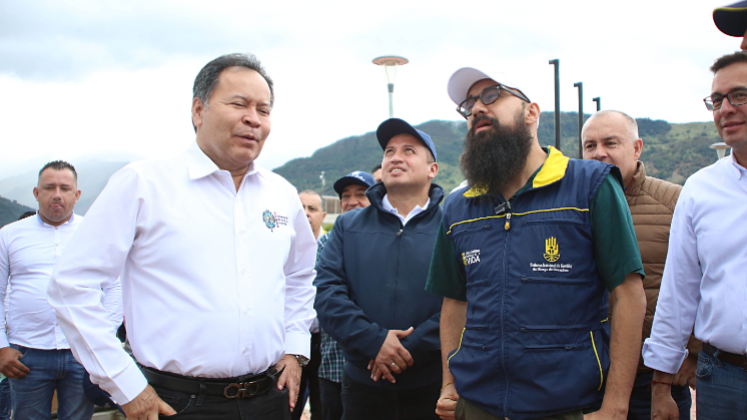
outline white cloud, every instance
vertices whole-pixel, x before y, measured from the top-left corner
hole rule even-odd
[[[549,59],[561,60],[561,109],[577,111],[577,95],[573,82],[584,81],[584,111],[593,111],[592,97],[600,95],[603,108],[617,108],[635,116],[679,122],[710,120],[701,99],[709,93],[711,76],[707,69],[715,57],[736,50],[740,40],[722,35],[713,24],[710,12],[724,1],[633,1],[622,3],[583,1],[494,2],[475,4],[437,1],[329,2],[286,1],[280,6],[273,2],[148,0],[74,1],[33,0],[0,3],[0,80],[1,91],[0,166],[43,156],[70,158],[97,151],[134,153],[150,157],[182,149],[194,138],[189,116],[193,78],[205,63],[223,53],[251,50],[262,60],[275,81],[277,101],[273,114],[273,129],[259,162],[272,168],[345,137],[372,131],[389,115],[384,71],[370,62],[376,56],[391,54],[407,56],[411,62],[398,72],[395,90],[395,114],[415,124],[434,119],[460,119],[446,93],[446,80],[455,69],[464,65],[519,73],[529,95],[545,111],[553,111],[553,74]]]

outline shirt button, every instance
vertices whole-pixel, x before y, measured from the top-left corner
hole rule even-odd
[[[245,276],[248,275],[248,269],[245,268],[241,270],[241,274]]]
[[[246,349],[243,349],[243,354],[247,355],[246,354],[248,353],[248,349],[244,348]]]

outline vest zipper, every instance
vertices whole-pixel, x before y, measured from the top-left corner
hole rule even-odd
[[[506,201],[506,210],[505,208],[506,214],[506,221],[504,227],[506,231],[510,229],[510,221],[512,213],[511,212],[511,206],[509,201]]]

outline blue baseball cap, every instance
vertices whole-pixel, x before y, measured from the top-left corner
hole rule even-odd
[[[381,123],[376,134],[381,147],[385,150],[388,143],[394,136],[401,134],[409,134],[418,139],[421,140],[431,153],[435,161],[437,162],[437,155],[434,143],[429,135],[424,132],[413,127],[405,121],[397,118],[391,118]]]
[[[375,184],[373,176],[367,172],[361,171],[354,171],[347,175],[340,178],[334,183],[333,187],[340,197],[341,198],[342,193],[344,189],[348,186],[353,185],[360,185],[367,189],[371,186]]]
[[[713,20],[719,30],[725,34],[736,37],[742,37],[747,30],[747,1],[741,1],[714,9],[713,14]]]

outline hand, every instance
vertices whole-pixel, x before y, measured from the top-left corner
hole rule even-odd
[[[121,406],[128,420],[158,420],[159,413],[167,416],[177,414],[175,410],[161,399],[150,385],[147,385],[146,388],[131,401]]]
[[[652,420],[679,420],[679,409],[671,394],[671,386],[659,384],[652,384],[652,403],[651,408]]]
[[[23,356],[19,351],[11,347],[6,347],[1,349],[0,350],[0,372],[7,377],[17,379],[25,378],[30,371],[20,360]]]
[[[284,368],[277,382],[278,390],[282,390],[286,386],[289,391],[289,403],[290,411],[292,412],[296,405],[299,391],[302,368],[294,356],[290,355],[285,355],[274,367],[279,371]]]
[[[376,357],[371,378],[375,381],[379,380],[379,374],[392,383],[397,383],[392,373],[401,373],[414,363],[409,351],[402,346],[400,339],[405,338],[413,332],[415,328],[411,327],[406,330],[390,330]]]
[[[455,411],[457,402],[459,398],[453,382],[443,387],[437,403],[436,414],[443,420],[455,419]]]
[[[689,380],[689,384],[692,389],[695,389],[696,380],[697,362],[697,356],[687,356],[684,360],[678,372],[674,375],[673,383],[684,387]]]

